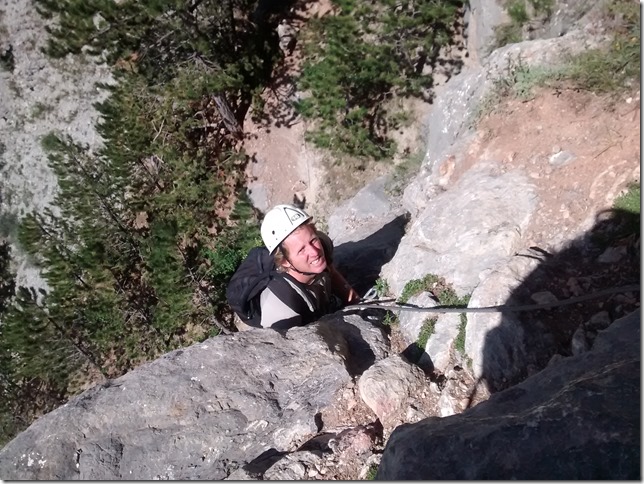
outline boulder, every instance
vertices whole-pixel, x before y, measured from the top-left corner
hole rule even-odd
[[[381,330],[357,316],[332,315],[317,323],[280,332],[272,330],[256,330],[215,337],[189,347],[173,351],[116,379],[88,390],[35,422],[0,450],[0,478],[13,480],[91,480],[222,479],[268,452],[292,452],[305,440],[320,430],[317,415],[333,401],[337,391],[387,352],[387,340]]]
[[[429,201],[426,208],[418,215],[401,241],[395,256],[383,266],[382,273],[394,294],[401,294],[405,285],[409,280],[422,278],[429,273],[443,276],[459,295],[471,293],[481,280],[481,274],[504,262],[514,254],[537,203],[533,186],[526,175],[517,170],[500,174],[495,163],[482,163],[465,173],[454,187],[438,195]]]
[[[578,356],[566,358],[511,388],[495,394],[488,400],[460,414],[442,418],[432,417],[414,424],[402,425],[395,429],[386,445],[376,477],[380,480],[437,480],[441,479],[550,480],[641,479],[640,355],[641,351],[640,330],[641,318],[639,312],[634,312],[615,322],[598,336],[592,349]]]

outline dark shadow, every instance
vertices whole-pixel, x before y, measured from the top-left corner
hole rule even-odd
[[[519,312],[507,311],[502,313],[501,324],[486,334],[483,359],[482,379],[491,391],[498,392],[514,385],[546,367],[554,355],[572,356],[573,335],[581,327],[575,338],[575,346],[591,345],[597,333],[616,319],[640,308],[640,289],[631,292],[615,293],[567,306]],[[565,249],[553,254],[539,248],[532,248],[532,252],[515,255],[538,258],[541,262],[512,293],[505,304],[509,306],[530,305],[535,303],[531,296],[536,293],[547,291],[561,301],[569,298],[640,283],[640,215],[621,210],[609,210],[598,214],[595,225],[581,237],[570,242]],[[608,317],[590,322],[591,318],[604,310]]]
[[[419,368],[429,377],[433,380],[438,376],[434,374],[435,367],[429,354],[426,353],[425,348],[424,348],[415,342],[409,345],[402,351],[401,355],[411,363]]]
[[[333,452],[329,445],[329,441],[337,435],[333,432],[323,432],[311,438],[299,447],[296,451],[308,451],[316,454],[320,456],[323,454],[328,454]]]
[[[252,475],[263,475],[265,471],[290,452],[276,450],[275,447],[267,450],[254,459],[243,466],[242,468]]]
[[[368,423],[354,427],[347,428],[339,432],[322,432],[318,429],[318,433],[309,439],[293,451],[278,451],[274,447],[264,452],[250,462],[242,466],[243,469],[257,480],[263,479],[263,474],[272,466],[284,457],[295,452],[308,451],[322,458],[326,454],[332,454],[335,452],[329,443],[334,440],[342,439],[344,435],[351,432],[357,428],[365,429],[372,434],[375,440],[382,443],[383,437],[383,426],[377,418],[374,422]]]
[[[346,359],[344,359],[345,368],[351,377],[355,378],[359,376],[367,369],[374,364],[376,357],[368,342],[365,340],[360,329],[356,326],[344,320],[339,320],[332,316],[328,318],[322,318],[317,324],[317,332],[325,342],[332,353],[338,353],[346,345]]]
[[[397,217],[372,234],[362,240],[355,242],[347,242],[335,247],[333,259],[335,267],[344,275],[347,280],[360,295],[364,295],[375,283],[379,277],[382,266],[392,259],[405,232],[405,228],[410,217],[406,214]]]

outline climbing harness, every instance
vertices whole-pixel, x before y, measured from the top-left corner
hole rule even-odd
[[[606,289],[593,293],[574,297],[564,300],[560,300],[546,303],[516,306],[506,305],[502,305],[483,307],[458,307],[448,306],[422,307],[410,304],[396,303],[394,299],[372,301],[367,299],[367,295],[372,298],[375,288],[370,289],[360,303],[344,307],[343,311],[362,309],[385,309],[394,311],[428,312],[433,313],[494,312],[508,311],[513,312],[531,311],[535,310],[546,309],[574,304],[611,294],[635,291],[640,289],[639,283],[630,285]],[[390,301],[396,304],[390,305],[380,304]]]

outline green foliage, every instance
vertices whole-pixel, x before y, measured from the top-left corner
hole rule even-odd
[[[629,185],[626,192],[618,197],[613,204],[613,208],[617,210],[622,210],[638,216],[641,214],[641,186],[639,182],[637,183],[633,183]]]
[[[422,326],[417,339],[410,347],[405,350],[405,354],[410,361],[414,363],[418,363],[425,352],[426,345],[429,339],[435,332],[435,328],[438,318],[434,316],[435,317],[429,317],[425,319]]]
[[[387,280],[382,278],[378,278],[375,283],[376,293],[378,298],[380,298],[388,296],[390,292],[389,286]]]
[[[401,295],[398,299],[398,303],[405,303],[412,297],[426,291],[431,291],[443,279],[433,274],[429,274],[420,279],[416,279],[408,281],[403,289]]]
[[[503,75],[493,80],[493,87],[479,104],[473,117],[473,124],[482,117],[496,109],[503,98],[509,97],[527,100],[531,98],[536,87],[543,86],[549,86],[555,88],[561,80],[565,78],[566,67],[562,66],[551,67],[537,66],[532,67],[525,64],[521,57],[511,57]]]
[[[412,297],[424,292],[431,292],[438,300],[441,306],[452,307],[466,307],[470,299],[470,295],[466,295],[459,297],[450,284],[446,283],[442,277],[433,274],[429,274],[420,279],[415,279],[407,282],[404,288],[401,295],[398,299],[398,303],[404,304]],[[437,319],[433,317],[427,319],[424,323],[416,343],[415,344],[416,348],[414,353],[419,358],[423,351],[429,338],[434,332]],[[459,331],[455,343],[455,348],[464,354],[465,330],[467,322],[466,313],[460,313],[460,320]]]
[[[57,25],[47,29],[51,35],[46,52],[55,57],[63,57],[69,53],[78,54],[85,52],[94,56],[103,56],[107,62],[127,71],[134,70],[153,82],[165,82],[175,76],[175,72],[187,64],[200,65],[229,77],[242,77],[248,85],[256,85],[259,78],[266,79],[277,51],[277,42],[266,42],[267,28],[265,19],[250,20],[256,2],[252,0],[215,0],[196,2],[185,0],[152,0],[115,2],[111,0],[37,0],[38,9],[45,16],[57,16]]]
[[[70,376],[86,358],[72,342],[73,334],[62,331],[37,301],[38,295],[33,291],[21,287],[12,305],[7,307],[2,316],[2,323],[0,327],[0,424],[0,446],[10,439],[17,433],[27,427],[33,418],[58,406],[63,400]]]
[[[477,118],[493,109],[503,97],[509,96],[526,99],[532,96],[533,90],[537,87],[546,87],[560,89],[565,83],[579,89],[583,89],[599,93],[620,93],[631,86],[639,84],[640,66],[640,16],[639,5],[628,0],[613,0],[605,5],[603,13],[603,22],[611,28],[614,38],[608,47],[588,50],[576,55],[568,57],[560,66],[526,66],[520,58],[511,61],[504,75],[494,81],[494,89],[482,102],[478,109]],[[542,9],[550,8],[545,1],[544,5],[537,3]]]
[[[459,351],[463,356],[465,353],[465,342],[466,332],[467,318],[465,313],[460,314],[460,321],[458,333],[454,343],[455,349]]]
[[[97,130],[106,143],[96,153],[55,132],[44,136],[41,142],[59,182],[56,209],[28,215],[20,222],[19,243],[42,269],[50,290],[44,295],[22,287],[3,318],[0,348],[5,406],[0,409],[0,423],[7,438],[78,391],[81,386],[100,377],[114,377],[161,354],[217,333],[231,315],[224,298],[226,284],[247,249],[259,243],[257,216],[244,192],[246,156],[239,149],[239,124],[254,97],[267,82],[278,49],[274,29],[276,7],[260,15],[253,1],[233,0],[199,2],[160,0],[114,2],[110,0],[37,0],[41,14],[58,18],[46,51],[55,57],[84,52],[101,56],[113,65],[118,84],[98,86],[108,91],[108,100],[97,105],[102,118]],[[41,115],[45,108],[39,105],[34,115]]]
[[[359,3],[348,0],[337,0],[338,14],[312,20],[309,35],[303,39],[305,46],[305,60],[298,88],[311,93],[297,104],[297,108],[305,118],[317,120],[317,127],[309,133],[309,139],[318,145],[337,153],[380,159],[391,157],[397,148],[387,134],[400,124],[399,113],[385,111],[385,102],[395,96],[428,97],[433,82],[430,74],[423,74],[423,67],[435,63],[440,49],[452,41],[453,26],[459,15],[463,2],[454,0],[440,2],[424,1],[411,4],[402,4],[393,0],[381,0],[369,3]]]
[[[527,12],[525,2],[522,0],[515,0],[506,3],[506,9],[508,14],[513,22],[521,25],[529,20],[529,16]]]
[[[627,191],[616,199],[613,205],[613,208],[617,216],[621,221],[621,225],[616,233],[613,237],[619,239],[629,237],[639,237],[641,228],[641,187],[639,182],[629,184]]]
[[[611,26],[614,37],[608,48],[592,49],[569,59],[565,74],[565,78],[570,80],[574,86],[600,93],[613,93],[622,91],[627,87],[635,85],[639,86],[641,61],[640,57],[641,39],[641,28],[640,7],[637,3],[626,0],[613,0],[606,7],[603,13],[604,17],[604,22]]]
[[[205,264],[203,272],[204,276],[209,282],[210,288],[210,300],[217,313],[224,312],[227,306],[225,295],[226,286],[232,275],[251,249],[262,244],[259,228],[259,222],[257,212],[253,209],[250,199],[246,196],[240,196],[229,218],[234,227],[218,239],[214,247],[204,249],[202,254],[205,260]]]
[[[377,476],[378,467],[376,464],[372,464],[369,468],[366,475],[365,480],[375,480],[376,474]]]
[[[417,346],[424,351],[425,348],[429,339],[435,332],[435,326],[437,322],[437,317],[430,317],[424,321],[418,336],[416,343]]]
[[[390,311],[387,311],[383,319],[382,323],[386,326],[392,327],[397,325],[400,323],[399,318],[396,314]]]
[[[105,145],[95,152],[55,132],[43,137],[42,143],[60,185],[52,210],[30,214],[20,221],[18,243],[41,269],[50,289],[45,293],[22,287],[4,310],[0,332],[0,375],[4,400],[0,407],[0,423],[5,440],[100,376],[113,378],[158,355],[215,334],[230,314],[225,301],[225,287],[234,270],[250,248],[260,244],[256,212],[244,194],[246,156],[240,151],[241,121],[270,79],[273,65],[280,52],[275,31],[279,6],[258,8],[257,2],[246,0],[123,0],[36,0],[40,14],[53,19],[46,51],[53,56],[92,54],[111,65],[118,83],[99,86],[110,96],[96,107],[102,116],[98,129]],[[427,95],[432,78],[422,75],[423,67],[435,60],[440,46],[446,45],[461,2],[450,0],[408,6],[385,0],[376,5],[340,3],[341,15],[320,20],[316,35],[326,42],[313,48],[311,62],[301,80],[309,91],[320,96],[320,103],[303,103],[302,110],[321,121],[318,136],[332,148],[339,146],[347,153],[381,158],[394,152],[386,131],[405,121],[395,113],[386,113],[382,105],[391,95]],[[36,106],[34,116],[45,114],[46,106]]]
[[[494,109],[505,96],[527,99],[531,97],[535,88],[542,87],[561,89],[566,86],[592,91],[598,93],[608,93],[615,95],[639,84],[640,64],[640,23],[639,6],[626,0],[614,0],[607,4],[603,13],[604,23],[612,27],[613,40],[608,47],[588,50],[574,56],[570,56],[558,66],[527,66],[521,58],[511,59],[504,74],[494,81],[494,87],[478,106],[473,122]]]
[[[508,44],[519,42],[523,40],[523,27],[534,18],[539,17],[543,17],[546,19],[551,15],[554,4],[554,0],[505,0],[504,5],[510,19],[508,23],[498,26],[495,30],[495,38],[491,50],[501,47]]]

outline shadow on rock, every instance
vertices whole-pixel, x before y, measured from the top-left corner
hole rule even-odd
[[[641,364],[641,323],[639,290],[613,292],[606,296],[548,310],[498,313],[475,313],[468,315],[468,331],[485,333],[482,362],[474,370],[494,392],[490,398],[461,413],[443,418],[428,418],[416,423],[397,427],[388,440],[376,477],[380,480],[437,480],[441,479],[552,480],[641,479],[641,418],[640,414]],[[483,306],[503,287],[514,287],[504,304],[513,306],[560,300],[639,283],[639,217],[628,212],[612,211],[602,214],[592,230],[554,255],[536,247],[533,254],[523,254],[508,264],[512,270],[503,269],[492,274],[473,292],[470,307]]]
[[[491,392],[504,390],[546,367],[550,361],[581,354],[590,348],[599,331],[604,330],[616,319],[639,308],[640,296],[638,290],[618,292],[573,304],[558,307],[518,312],[506,311],[496,315],[482,314],[471,316],[475,321],[467,329],[480,323],[484,326],[492,326],[485,321],[493,321],[494,328],[486,332],[479,375]],[[640,250],[639,215],[620,210],[611,210],[600,213],[592,229],[559,252],[552,254],[541,248],[532,247],[530,253],[521,253],[516,256],[524,259],[518,265],[530,272],[512,292],[505,302],[506,306],[518,306],[551,303],[603,291],[640,284]],[[478,299],[485,306],[486,301]]]
[[[263,475],[265,471],[282,458],[283,456],[289,453],[285,451],[279,451],[274,448],[270,448],[262,453],[257,457],[243,466],[242,468],[250,474],[254,476]]]
[[[380,274],[382,266],[392,259],[405,232],[405,227],[410,218],[406,213],[397,217],[372,234],[362,240],[354,242],[346,242],[336,247],[334,251],[334,265],[344,274],[348,281],[359,294],[363,295],[374,285]]]
[[[323,318],[317,323],[316,332],[325,342],[331,352],[342,355],[347,372],[354,378],[360,375],[378,360],[386,356],[388,346],[386,342],[386,330],[379,321],[367,320],[372,326],[358,325],[351,322],[359,316],[346,313],[340,317],[336,315],[330,315]]]

